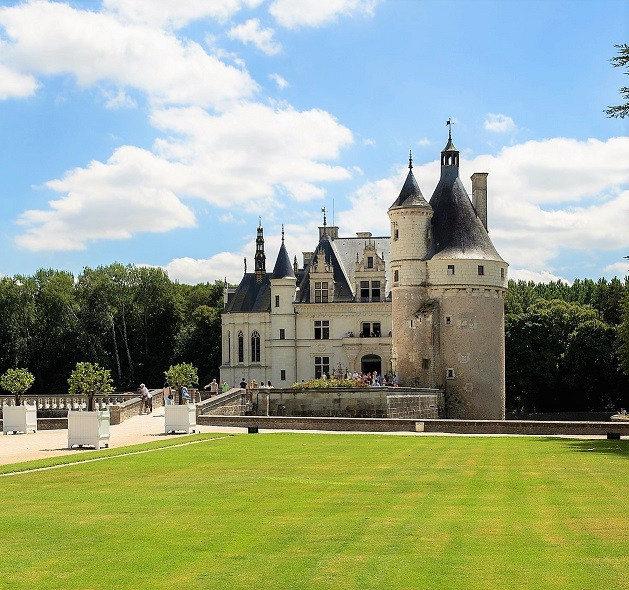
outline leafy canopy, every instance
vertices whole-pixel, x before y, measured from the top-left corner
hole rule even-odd
[[[21,396],[31,387],[34,382],[35,378],[27,369],[21,368],[9,369],[0,376],[0,387],[1,387],[15,396],[16,405],[19,405],[21,401]]]
[[[624,118],[629,115],[629,87],[622,87],[619,91],[626,103],[620,105],[608,107],[604,112],[611,118]],[[629,45],[625,44],[615,45],[618,50],[618,55],[610,59],[610,61],[614,67],[625,67],[629,65]],[[629,69],[624,73],[629,76]]]
[[[108,395],[114,391],[110,370],[102,367],[97,363],[83,362],[78,362],[75,368],[68,379],[69,391],[70,395],[83,395],[91,398],[95,395]]]
[[[198,384],[197,368],[189,363],[179,363],[181,364],[172,365],[164,373],[170,385],[177,389],[179,389],[184,386],[190,386]]]

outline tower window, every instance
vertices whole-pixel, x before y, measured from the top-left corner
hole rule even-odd
[[[504,279],[505,277],[505,269],[503,268],[501,268],[501,279]]]
[[[256,331],[254,331],[251,336],[251,362],[260,362],[260,334]]]
[[[239,364],[244,362],[244,336],[242,331],[239,331],[238,336],[238,360]]]
[[[431,363],[431,359],[429,358],[423,358],[422,361],[422,367],[425,371],[426,370],[430,369]]]
[[[478,274],[479,276],[483,276],[484,274],[484,266],[482,265],[478,265]]]
[[[286,370],[281,370],[280,373],[280,379],[281,381],[285,381],[286,379]]]
[[[454,379],[455,377],[455,373],[453,368],[447,368],[446,371],[446,378],[450,379]]]
[[[398,240],[399,238],[399,231],[396,227],[394,230],[394,240]]]
[[[326,281],[321,282],[320,280],[315,283],[315,303],[328,303],[329,297],[329,290],[328,286],[330,284]]]
[[[445,319],[445,324],[447,325],[451,325],[452,323],[452,321],[451,316],[446,316]]]
[[[280,340],[284,340],[285,338],[285,329],[280,329],[279,332],[279,338]]]
[[[323,374],[329,374],[329,357],[325,356],[318,357],[318,355],[315,359],[315,378],[321,378]]]
[[[450,275],[454,275],[455,273],[455,269],[454,265],[448,265],[447,268],[447,274]]]
[[[394,273],[394,282],[399,282],[399,270],[395,270]]]
[[[317,340],[329,339],[329,320],[314,320],[314,339]]]
[[[279,295],[276,295],[275,298],[275,307],[279,307],[280,305],[280,299]]]

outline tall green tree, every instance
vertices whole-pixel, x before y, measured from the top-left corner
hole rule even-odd
[[[619,91],[624,101],[625,102],[620,105],[608,107],[604,112],[611,118],[623,118],[629,115],[629,87],[622,87]],[[615,45],[618,51],[618,55],[610,59],[610,61],[614,67],[622,67],[627,68],[625,75],[629,75],[629,45],[625,44],[621,44],[619,45]]]

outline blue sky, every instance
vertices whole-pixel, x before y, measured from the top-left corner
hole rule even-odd
[[[388,207],[397,197],[407,171],[409,149],[413,151],[414,173],[425,196],[429,199],[438,180],[438,155],[447,140],[446,119],[453,118],[453,139],[461,154],[461,177],[469,192],[472,172],[488,172],[489,231],[496,248],[510,266],[510,277],[538,280],[624,277],[629,270],[629,123],[606,118],[602,110],[621,101],[618,89],[628,82],[621,69],[611,67],[615,44],[629,42],[629,4],[624,0],[573,1],[269,0],[122,0],[0,2],[0,241],[0,275],[31,274],[43,266],[79,273],[83,268],[120,262],[164,267],[173,279],[190,283],[242,277],[244,256],[253,264],[255,230],[261,217],[265,231],[268,266],[273,267],[283,223],[290,257],[315,247],[324,206],[344,236],[363,231],[389,235]]]

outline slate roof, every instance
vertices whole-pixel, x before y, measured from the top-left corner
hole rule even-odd
[[[423,196],[419,186],[410,168],[407,177],[399,195],[395,202],[391,205],[390,209],[392,208],[406,206],[414,206],[429,207],[428,203]]]
[[[340,254],[335,246],[335,241],[331,240],[328,234],[324,233],[321,238],[313,255],[305,270],[305,272],[299,285],[300,289],[298,295],[297,302],[302,303],[306,303],[310,302],[310,270],[320,254],[321,249],[324,253],[325,261],[333,265],[334,292],[333,297],[334,302],[353,301],[354,295],[350,282],[345,270],[345,266],[342,262]]]
[[[431,198],[430,203],[434,211],[432,219],[432,239],[429,258],[447,259],[459,259],[464,258],[492,260],[504,262],[495,249],[480,219],[477,215],[468,195],[458,175],[458,166],[449,165],[442,167],[440,180]],[[456,151],[450,140],[444,151],[451,151],[450,146]]]
[[[261,283],[256,282],[256,278],[255,273],[246,273],[225,308],[223,313],[254,312],[270,312],[271,306],[271,294],[270,283],[271,273],[266,273]]]
[[[271,278],[275,279],[288,278],[296,278],[295,276],[294,269],[285,246],[284,242],[283,240],[281,245],[275,265]]]

